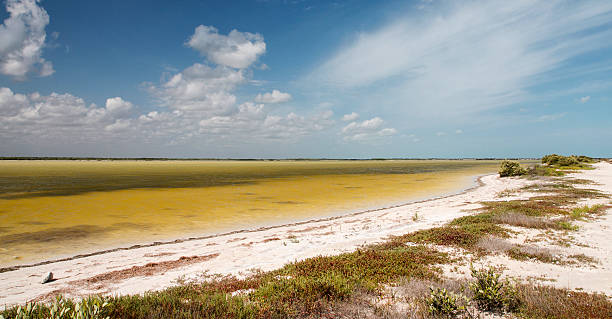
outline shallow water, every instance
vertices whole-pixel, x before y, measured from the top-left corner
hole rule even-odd
[[[495,172],[499,165],[498,161],[435,161],[396,160],[390,161],[0,161],[0,266],[28,263],[120,246],[216,233],[310,219],[384,206],[455,192],[472,185],[474,176]]]

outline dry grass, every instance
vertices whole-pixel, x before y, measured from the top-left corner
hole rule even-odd
[[[552,250],[535,246],[527,245],[519,245],[511,243],[503,239],[493,236],[486,236],[479,241],[476,247],[480,250],[488,253],[499,254],[505,254],[514,259],[521,260],[525,260],[534,259],[543,262],[551,263],[560,262],[560,258]]]
[[[556,318],[560,319],[591,318],[596,318],[607,319],[612,318],[612,304],[605,295],[597,294],[590,294],[582,292],[577,292],[544,286],[532,286],[524,285],[519,287],[519,293],[522,305],[520,313],[523,317],[530,318]]]
[[[505,253],[517,246],[505,240],[495,236],[486,236],[480,240],[476,246],[479,250],[494,254],[501,253]]]
[[[582,266],[585,265],[589,265],[594,266],[597,264],[599,264],[599,260],[590,256],[588,256],[584,254],[574,254],[567,257],[571,260],[566,263],[571,264],[578,264]]]
[[[521,227],[542,229],[555,228],[557,224],[548,219],[524,215],[519,213],[509,212],[493,217],[493,221],[496,223],[504,224]]]
[[[521,260],[537,260],[546,263],[560,263],[561,259],[549,249],[535,246],[530,246],[518,245],[507,252],[508,256],[514,259]]]

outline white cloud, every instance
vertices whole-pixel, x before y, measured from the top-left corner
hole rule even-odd
[[[0,89],[0,115],[5,116],[14,116],[18,114],[20,110],[29,104],[28,97],[22,94],[15,94],[8,88],[4,87]]]
[[[386,136],[395,135],[397,132],[397,130],[393,128],[385,128],[381,130],[376,133],[380,136]]]
[[[397,134],[397,130],[393,128],[381,128],[385,122],[379,117],[374,117],[374,118],[360,122],[352,122],[343,127],[341,131],[344,136],[343,140],[350,141],[361,141],[372,140],[377,138],[389,136]]]
[[[126,101],[119,97],[111,98],[106,101],[105,107],[99,107],[93,104],[88,106],[83,99],[70,94],[64,94],[52,93],[46,96],[35,93],[27,95],[13,93],[9,88],[0,88],[0,124],[3,128],[3,135],[12,137],[13,141],[32,136],[43,139],[53,139],[60,143],[75,140],[85,140],[94,141],[102,136],[105,131],[114,131],[128,127],[130,123],[126,117],[133,107],[132,103]]]
[[[131,121],[128,119],[117,119],[114,123],[106,126],[105,129],[105,130],[110,131],[122,131],[130,127]]]
[[[49,95],[34,93],[27,95],[15,93],[8,88],[0,88],[0,137],[1,141],[24,144],[41,143],[46,147],[78,143],[98,144],[124,142],[128,140],[139,145],[154,143],[158,145],[174,145],[183,143],[206,142],[216,143],[222,141],[227,145],[261,143],[272,140],[291,141],[328,128],[334,124],[333,113],[328,110],[312,114],[281,113],[271,113],[264,105],[251,102],[242,103],[229,112],[219,114],[174,108],[167,111],[152,111],[139,115],[134,105],[120,97],[108,98],[104,106],[89,105],[82,99],[74,95],[53,93]]]
[[[462,134],[463,132],[464,131],[460,129],[456,129],[458,130],[455,130],[455,134]]]
[[[237,99],[232,93],[236,86],[245,82],[246,80],[241,70],[235,70],[220,66],[214,68],[201,64],[197,63],[174,75],[167,81],[158,86],[154,85],[149,85],[149,90],[153,95],[159,99],[161,105],[177,110],[188,112],[196,112],[202,115],[221,115],[235,110],[235,106]]]
[[[590,96],[585,96],[580,98],[580,103],[582,103],[583,104],[588,102],[591,98]]]
[[[399,105],[410,115],[445,116],[453,120],[456,116],[509,105],[529,99],[532,95],[529,89],[538,84],[556,80],[551,73],[565,67],[570,59],[611,45],[612,29],[605,27],[612,19],[612,1],[572,1],[562,0],[540,1],[525,0],[517,1],[483,1],[444,1],[432,3],[436,10],[420,11],[413,16],[409,13],[375,31],[360,34],[301,81],[305,84],[337,96],[339,90],[347,90],[365,103],[376,102],[380,107],[395,111]],[[572,72],[563,75],[572,77]]]
[[[437,132],[436,135],[439,136],[444,136],[447,134],[445,132],[439,131],[441,132]]]
[[[49,22],[49,17],[46,11],[38,5],[39,0],[6,0],[6,9],[10,16],[0,26],[0,73],[11,76],[16,79],[21,80],[25,79],[26,75],[32,72],[44,77],[54,73],[52,63],[42,58],[42,51],[45,45],[46,34],[45,29]]]
[[[112,98],[108,98],[106,101],[105,107],[107,111],[115,115],[124,115],[129,114],[133,107],[132,103],[124,100],[120,97],[116,97]]]
[[[272,92],[268,92],[263,94],[258,94],[255,98],[255,102],[260,103],[280,103],[289,101],[293,97],[288,93],[281,92],[278,90],[273,90]]]
[[[260,55],[264,54],[266,50],[266,45],[261,35],[247,32],[240,32],[236,30],[232,30],[227,36],[218,33],[218,30],[214,27],[201,25],[196,28],[194,33],[187,43],[188,46],[198,51],[210,61],[222,65],[240,69],[246,68],[256,61]]]
[[[240,105],[237,113],[224,116],[217,116],[201,120],[199,123],[200,127],[200,133],[228,138],[236,137],[247,138],[251,141],[255,140],[270,139],[290,139],[292,140],[329,127],[335,122],[331,119],[333,112],[329,111],[325,111],[311,116],[304,116],[293,113],[289,113],[285,115],[274,115],[267,112],[263,104],[255,104],[251,102],[247,102]]]
[[[342,121],[348,122],[356,120],[358,117],[359,119],[359,114],[355,112],[353,112],[349,114],[345,114],[342,118]]]
[[[243,47],[234,50],[234,55],[223,56],[217,53],[224,51],[223,47],[216,53],[211,51],[209,59],[222,65],[213,66],[197,63],[181,71],[171,70],[159,84],[145,83],[145,87],[156,100],[158,109],[140,113],[132,103],[120,97],[109,97],[103,106],[88,104],[81,98],[68,93],[43,95],[34,93],[28,95],[15,93],[9,88],[0,88],[0,141],[9,142],[13,145],[33,145],[54,148],[65,145],[105,145],[115,148],[119,143],[134,145],[175,145],[180,144],[203,145],[208,143],[222,152],[226,145],[266,145],[270,140],[281,141],[292,141],[334,126],[333,112],[320,107],[310,112],[292,112],[278,108],[267,110],[264,104],[249,101],[240,103],[234,93],[238,87],[251,82],[251,73],[241,68],[256,58],[258,54],[249,55]],[[269,103],[286,101],[292,98],[290,94],[275,90],[258,96],[257,100]],[[252,40],[253,45],[260,47],[258,36],[247,33],[241,34],[235,31],[227,37],[219,36],[231,46],[242,37]],[[391,130],[382,130],[379,135],[393,134]],[[194,41],[200,44],[201,37],[194,37]],[[243,53],[243,59],[235,58]],[[202,29],[197,35],[202,36]]]
[[[377,117],[367,120],[362,121],[364,122],[352,122],[345,126],[342,130],[343,133],[349,133],[354,131],[371,130],[379,128],[383,123],[384,122],[381,118]]]
[[[549,114],[547,114],[539,116],[536,120],[538,122],[549,121],[553,121],[564,117],[567,113],[565,112],[561,113]]]

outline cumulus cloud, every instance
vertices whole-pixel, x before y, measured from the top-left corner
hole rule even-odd
[[[264,104],[245,102],[224,113],[194,111],[190,109],[170,108],[138,114],[134,105],[120,97],[108,98],[104,106],[88,105],[82,98],[69,94],[52,93],[48,96],[35,93],[27,95],[15,93],[10,88],[0,88],[0,138],[4,141],[34,141],[48,145],[60,145],[68,143],[110,143],[129,140],[135,143],[162,143],[168,145],[200,141],[232,143],[237,144],[263,142],[274,140],[293,141],[307,135],[329,128],[334,125],[333,112],[328,110],[312,114],[299,114],[292,112],[272,112],[266,109]]]
[[[581,97],[579,101],[583,104],[588,102],[591,98],[590,96],[583,96],[585,97]]]
[[[264,104],[256,104],[251,102],[247,102],[240,105],[237,113],[224,116],[216,116],[199,121],[200,128],[200,132],[208,135],[212,134],[225,137],[236,136],[247,137],[251,140],[256,139],[294,139],[329,127],[334,124],[332,117],[334,112],[328,111],[321,112],[310,116],[299,115],[292,112],[285,115],[271,114],[266,110]]]
[[[236,96],[232,92],[236,86],[245,82],[246,80],[241,70],[235,70],[222,66],[212,67],[197,63],[174,75],[167,81],[158,86],[150,84],[148,88],[153,95],[159,99],[161,105],[177,110],[188,112],[197,112],[201,114],[214,115],[224,114],[233,111],[237,100]]]
[[[264,145],[271,140],[293,141],[304,136],[332,127],[335,123],[332,111],[319,108],[305,112],[294,112],[277,108],[269,111],[264,103],[279,103],[290,99],[291,95],[276,90],[258,95],[255,101],[238,102],[238,98],[234,93],[240,86],[251,82],[252,73],[244,69],[266,50],[262,36],[234,31],[227,36],[218,35],[215,29],[198,27],[189,44],[202,50],[209,60],[218,66],[196,63],[180,71],[174,70],[158,83],[145,83],[144,86],[156,101],[155,109],[142,113],[130,102],[120,97],[109,97],[103,105],[87,104],[84,99],[68,93],[43,95],[37,93],[25,94],[14,93],[10,88],[0,88],[0,141],[9,141],[15,145],[35,144],[56,146],[77,143],[97,144],[107,142],[112,145],[122,142],[156,145],[173,145],[190,143],[216,145],[236,145],[258,143]],[[391,132],[383,131],[383,135]]]
[[[362,101],[375,102],[381,107],[397,112],[396,107],[402,106],[406,112],[453,118],[458,114],[466,114],[515,104],[533,97],[528,89],[545,82],[579,75],[591,69],[588,64],[575,69],[568,68],[568,61],[587,53],[612,46],[612,29],[606,27],[612,19],[612,1],[583,1],[554,0],[548,1],[509,1],[480,0],[476,1],[432,1],[430,10],[419,11],[417,16],[409,12],[398,19],[374,31],[361,33],[303,79],[302,83],[328,91],[335,96],[339,90],[349,90]]]
[[[268,92],[263,94],[258,94],[255,98],[255,102],[262,103],[279,103],[286,102],[290,100],[291,100],[291,95],[288,93],[281,92],[278,90],[273,90],[272,92]]]
[[[241,69],[249,67],[252,64],[266,51],[266,45],[263,38],[260,34],[255,34],[247,32],[240,32],[236,30],[232,30],[228,35],[219,34],[215,27],[201,25],[196,28],[194,33],[187,43],[188,46],[198,51],[210,61],[220,65]]]
[[[381,118],[377,117],[374,117],[374,118],[360,122],[352,122],[345,126],[342,130],[343,133],[349,133],[354,131],[365,130],[371,130],[379,128],[383,123],[384,122]]]
[[[353,113],[343,115],[342,120],[343,121],[348,122],[356,120],[358,117],[359,119],[359,114],[355,112],[351,112]]]
[[[125,130],[130,127],[131,121],[128,119],[117,119],[114,123],[106,126],[105,129],[105,130],[110,131],[121,131]]]
[[[344,136],[343,140],[350,141],[364,141],[394,135],[397,133],[397,130],[393,128],[382,128],[384,121],[379,117],[375,117],[368,120],[365,120],[361,122],[352,122],[343,127],[341,131]]]
[[[41,76],[48,76],[54,73],[52,63],[42,58],[42,52],[45,45],[46,35],[45,29],[49,22],[49,17],[46,11],[38,5],[39,0],[6,0],[6,9],[9,15],[0,26],[0,73],[11,76],[16,79],[23,80],[28,73],[35,73]]]
[[[133,104],[130,102],[124,100],[120,97],[115,97],[113,98],[108,98],[105,105],[106,111],[114,115],[120,116],[123,115],[127,115],[133,108]]]
[[[118,97],[107,99],[105,107],[99,107],[94,104],[87,105],[83,99],[70,94],[51,93],[50,95],[42,95],[35,93],[27,95],[15,93],[9,88],[0,88],[0,124],[3,128],[4,135],[10,135],[15,139],[31,136],[46,139],[55,139],[60,142],[76,139],[81,140],[89,139],[93,141],[100,137],[104,131],[115,131],[129,126],[128,114],[133,109],[133,104]]]

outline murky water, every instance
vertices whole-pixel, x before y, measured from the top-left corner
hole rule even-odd
[[[28,263],[120,246],[223,232],[315,218],[388,205],[455,192],[470,186],[475,175],[496,172],[499,162],[493,161],[399,161],[0,161],[0,266]]]

